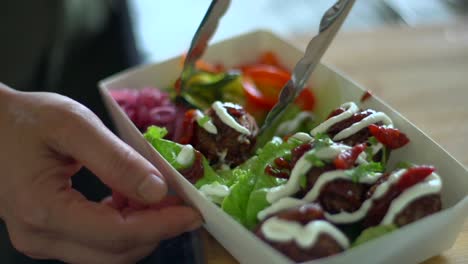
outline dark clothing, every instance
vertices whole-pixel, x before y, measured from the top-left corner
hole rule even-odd
[[[112,131],[112,126],[97,89],[97,81],[139,63],[139,58],[133,37],[127,3],[119,0],[55,0],[39,1],[17,0],[0,0],[0,81],[14,88],[26,91],[49,91],[68,96],[85,105],[97,114]],[[195,263],[192,241],[193,236],[188,234],[171,241],[163,243],[157,251],[145,262]],[[100,181],[84,168],[72,178],[74,187],[84,194],[89,199],[97,201],[108,195],[109,191]],[[0,263],[38,263],[19,253],[11,245],[4,225],[0,220]]]

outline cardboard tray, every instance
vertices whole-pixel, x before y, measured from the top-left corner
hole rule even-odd
[[[443,208],[441,212],[404,227],[399,230],[347,251],[341,254],[307,263],[417,263],[436,255],[451,247],[461,229],[468,214],[468,170],[419,129],[377,97],[373,96],[361,106],[385,112],[394,122],[397,127],[409,136],[411,143],[401,149],[392,152],[389,167],[400,161],[406,161],[418,164],[431,164],[435,166],[443,180],[442,198]],[[198,209],[204,217],[206,229],[241,263],[291,263],[289,259],[260,240],[200,194],[188,181],[166,162],[153,147],[146,142],[140,133],[109,94],[108,90],[125,88],[140,89],[147,86],[168,87],[181,73],[180,58],[173,58],[160,63],[142,66],[119,73],[100,82],[100,91],[121,138],[156,166],[169,182],[170,186],[188,202]],[[302,55],[302,51],[271,33],[263,31],[255,31],[220,42],[209,47],[204,58],[209,61],[220,62],[229,67],[254,60],[262,51],[273,50],[287,67],[292,68]],[[333,109],[345,102],[352,101],[358,102],[365,90],[345,76],[325,65],[319,64],[308,83],[317,97],[317,115],[323,118]]]

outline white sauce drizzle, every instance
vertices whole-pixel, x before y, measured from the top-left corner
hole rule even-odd
[[[296,139],[300,141],[306,143],[304,142],[309,142],[313,139],[309,134],[302,132],[297,132],[299,133],[295,133],[292,137],[291,135],[290,140],[291,138]]]
[[[323,133],[327,131],[333,125],[351,117],[351,116],[359,111],[359,109],[355,103],[353,102],[349,102],[341,105],[341,108],[347,109],[345,111],[338,115],[330,118],[326,120],[312,130],[310,133],[314,136],[319,133]]]
[[[279,200],[268,207],[262,210],[256,215],[259,220],[263,220],[268,216],[281,211],[285,209],[287,209],[300,206],[306,204],[307,202],[303,200],[290,197],[284,197]]]
[[[261,228],[262,232],[269,241],[280,242],[287,242],[293,240],[303,249],[307,249],[315,245],[319,236],[322,234],[326,234],[330,236],[344,249],[349,248],[349,241],[343,233],[331,224],[325,221],[321,220],[312,221],[304,226],[297,222],[283,220],[276,217],[273,217],[264,222]]]
[[[358,132],[362,129],[370,125],[375,123],[382,122],[389,127],[393,127],[393,122],[385,113],[381,112],[376,112],[353,124],[349,127],[341,131],[333,137],[333,141],[338,141],[346,138]],[[311,131],[310,133],[315,136],[316,134],[325,132],[332,126],[340,122],[349,118],[360,110],[354,102],[347,102],[339,107],[346,109],[344,112],[336,116],[330,118],[326,120]]]
[[[241,125],[230,115],[225,107],[237,108],[241,107],[240,106],[230,103],[224,103],[224,104],[218,101],[217,101],[212,104],[212,107],[215,112],[223,123],[232,128],[241,134],[250,135],[250,131],[245,127]]]
[[[303,111],[305,112],[301,112],[297,115],[291,120],[284,122],[278,126],[275,135],[287,135],[292,133],[297,130],[301,123],[306,120],[309,119],[313,120],[313,115],[311,112]]]
[[[215,125],[213,123],[211,119],[207,121],[202,125],[201,125],[206,131],[212,134],[217,134],[217,129]],[[196,110],[195,113],[195,118],[198,124],[200,125],[200,120],[206,116],[199,110]]]
[[[213,201],[217,201],[224,198],[225,197],[230,194],[230,190],[228,187],[217,182],[213,182],[215,183],[207,184],[203,185],[199,190],[199,192],[210,200]]]
[[[305,174],[306,174],[313,165],[307,158],[308,155],[312,153],[318,158],[322,160],[330,160],[334,159],[337,155],[343,151],[352,148],[348,146],[343,144],[334,143],[331,146],[322,148],[318,150],[313,149],[304,154],[297,162],[291,172],[289,180],[285,184],[269,189],[266,196],[268,202],[273,203],[278,200],[284,197],[290,196],[297,192],[300,188],[300,177]],[[360,155],[357,160],[358,163],[366,163],[366,155],[363,151]],[[349,179],[349,176],[343,176],[343,178]]]
[[[186,167],[190,165],[191,165],[194,160],[195,156],[195,152],[194,148],[190,145],[184,145],[179,153],[176,158],[176,162],[180,164],[181,166]]]
[[[312,189],[304,196],[303,200],[308,202],[312,202],[316,200],[320,194],[321,189],[327,184],[338,179],[342,179],[350,181],[350,177],[345,174],[346,170],[335,170],[333,171],[329,171],[321,174],[315,183]],[[379,172],[374,174],[367,174],[364,176],[359,178],[359,183],[374,184],[381,175]]]
[[[349,127],[341,131],[337,134],[335,135],[333,139],[334,141],[338,141],[346,138],[358,132],[362,129],[367,127],[372,124],[379,123],[377,122],[382,122],[386,125],[390,127],[394,126],[392,121],[385,113],[381,112],[376,112],[366,117],[360,121],[353,124]]]

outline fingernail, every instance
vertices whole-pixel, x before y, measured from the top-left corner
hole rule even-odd
[[[202,226],[203,222],[201,219],[199,219],[195,221],[190,224],[188,228],[188,231],[192,231],[196,230]]]
[[[161,193],[162,186],[164,189],[165,183],[162,179],[155,175],[151,175],[145,179],[139,186],[137,192],[138,190],[138,195],[145,201],[149,203],[156,202],[160,200],[165,194],[166,193]]]

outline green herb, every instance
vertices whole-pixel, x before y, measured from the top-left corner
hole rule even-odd
[[[333,143],[333,142],[329,136],[325,133],[317,133],[314,138],[314,149],[319,149],[331,146]]]
[[[151,126],[149,127],[148,127],[146,132],[144,135],[145,139],[146,139],[151,142],[151,139],[161,139],[165,137],[163,136],[166,136],[168,132],[166,128],[165,127]]]
[[[345,172],[347,176],[351,177],[352,181],[355,182],[359,182],[359,180],[367,175],[380,172],[383,172],[384,168],[381,163],[377,162],[371,162],[367,164],[362,164],[355,168],[348,170]]]
[[[209,116],[206,115],[201,118],[197,120],[198,125],[200,125],[202,127],[208,122],[211,120]]]
[[[372,145],[377,145],[379,143],[377,139],[377,138],[374,137],[374,136],[370,136],[372,137],[369,137],[368,142]]]
[[[313,152],[309,152],[306,157],[307,160],[311,162],[314,167],[321,167],[325,166],[325,163],[321,160],[314,154],[315,152],[314,150]]]
[[[304,189],[307,188],[307,179],[306,175],[301,175],[299,179],[300,187]]]
[[[351,247],[355,247],[374,239],[375,239],[398,229],[397,226],[393,225],[380,225],[378,226],[377,226],[365,229],[354,242]]]

